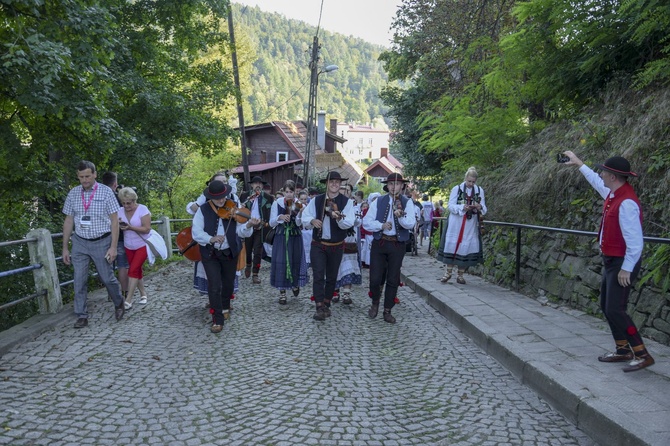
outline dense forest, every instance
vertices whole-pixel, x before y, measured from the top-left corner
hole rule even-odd
[[[670,4],[659,0],[527,0],[403,0],[393,23],[394,40],[390,50],[320,29],[321,65],[338,64],[339,70],[319,76],[318,107],[339,120],[373,121],[383,115],[394,131],[391,150],[406,162],[405,174],[415,179],[422,189],[438,192],[460,180],[468,165],[476,165],[491,201],[489,208],[495,218],[593,230],[582,215],[597,213],[595,201],[578,176],[556,167],[555,153],[570,148],[591,164],[614,154],[624,154],[642,175],[636,186],[645,205],[645,229],[648,235],[668,236],[670,144]],[[228,31],[229,2],[219,0],[137,1],[115,0],[16,0],[0,4],[0,241],[21,238],[30,228],[45,227],[59,233],[62,222],[61,206],[67,191],[76,181],[74,167],[79,159],[91,159],[101,171],[116,170],[124,184],[137,186],[141,202],[148,204],[154,215],[184,216],[184,203],[198,195],[211,172],[239,164],[235,100],[238,93],[233,82]],[[316,28],[250,7],[232,5],[246,119],[249,124],[275,119],[301,119],[307,114],[309,50]],[[0,254],[0,270],[26,264],[26,250],[5,247]],[[670,253],[662,248],[654,251],[651,263],[667,273]],[[3,290],[3,296],[29,294],[13,284]]]
[[[248,83],[243,90],[245,101],[245,119],[249,118],[251,123],[259,123],[271,120],[289,120],[306,119],[310,75],[309,66],[312,42],[317,29],[303,22],[287,18],[280,14],[263,12],[257,7],[243,7],[234,3],[233,13],[241,31],[250,42],[256,56]],[[371,44],[357,38],[349,37],[319,29],[318,37],[321,48],[319,66],[337,65],[339,70],[319,76],[318,101],[317,107],[326,111],[328,116],[346,122],[355,121],[361,123],[371,122],[385,114],[385,108],[379,96],[381,89],[386,82],[386,75],[378,58],[384,47]]]
[[[667,202],[670,190],[670,3],[656,0],[531,0],[520,2],[504,0],[404,0],[395,17],[392,47],[380,55],[390,80],[382,93],[395,134],[390,147],[406,161],[405,174],[416,179],[422,189],[441,192],[461,181],[468,166],[475,165],[480,171],[479,183],[486,189],[490,219],[594,231],[601,204],[576,171],[556,163],[556,153],[570,149],[592,166],[612,155],[624,155],[641,177],[633,182],[644,206],[644,228],[646,236],[670,236],[670,213]],[[669,284],[670,250],[668,245],[648,245],[645,255],[649,275],[667,291]]]

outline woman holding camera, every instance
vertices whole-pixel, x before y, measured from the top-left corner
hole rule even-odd
[[[448,215],[448,225],[440,243],[437,258],[446,264],[444,275],[440,280],[444,284],[451,279],[454,265],[457,265],[457,283],[466,284],[463,274],[467,268],[483,262],[482,247],[480,229],[480,217],[486,214],[487,210],[483,189],[475,185],[478,175],[475,167],[470,167],[465,174],[464,182],[454,187],[451,191],[447,207]]]
[[[151,214],[146,206],[137,203],[137,194],[131,187],[124,187],[118,193],[118,198],[122,206],[119,210],[118,214],[119,218],[119,228],[123,231],[124,237],[124,245],[129,266],[128,273],[128,293],[125,297],[124,305],[126,310],[132,308],[134,294],[138,284],[143,279],[143,265],[147,259],[147,246],[143,235],[149,234],[151,230]],[[143,294],[140,298],[139,303],[143,305],[147,303],[147,296]]]

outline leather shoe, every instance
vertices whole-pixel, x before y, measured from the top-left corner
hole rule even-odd
[[[655,360],[648,354],[643,357],[636,357],[631,361],[629,362],[628,366],[624,367],[623,370],[625,372],[631,372],[640,370],[655,364]]]
[[[262,282],[257,274],[254,274],[252,280],[254,284],[259,284]]]
[[[368,314],[369,318],[373,319],[376,318],[377,314],[378,314],[379,304],[378,302],[376,303],[373,302],[370,307],[368,311]]]
[[[86,318],[78,318],[74,325],[74,328],[83,328],[88,326],[88,319]]]
[[[214,333],[219,333],[221,332],[223,328],[223,324],[219,325],[215,324],[213,324],[210,329],[211,332]]]
[[[248,278],[251,276],[251,266],[249,265],[250,266],[246,266],[245,271],[245,277]]]
[[[615,352],[613,353],[609,353],[602,355],[598,357],[598,361],[603,362],[609,363],[618,362],[623,362],[630,361],[634,359],[633,353],[629,352],[624,354],[619,354]]]
[[[115,317],[117,321],[120,321],[123,317],[125,313],[125,308],[124,303],[123,303],[118,306],[115,307]]]
[[[385,310],[383,313],[383,318],[385,322],[393,324],[397,321],[396,320],[391,314],[390,310],[388,311]]]
[[[323,306],[318,306],[316,309],[316,311],[313,317],[314,320],[321,321],[325,321],[326,317]]]
[[[300,292],[300,288],[298,287],[294,287],[296,288],[292,288],[292,290],[294,297],[297,297],[298,296]]]

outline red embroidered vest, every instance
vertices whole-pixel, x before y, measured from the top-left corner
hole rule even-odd
[[[601,231],[602,235],[601,248],[602,252],[605,256],[620,257],[625,257],[626,245],[619,222],[619,212],[621,203],[627,199],[633,200],[640,208],[640,223],[642,224],[643,217],[639,200],[633,188],[629,183],[626,183],[614,192],[614,197],[609,197],[605,200],[601,225]]]

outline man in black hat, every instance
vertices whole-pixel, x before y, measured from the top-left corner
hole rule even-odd
[[[224,320],[230,309],[230,297],[233,293],[234,281],[237,269],[237,259],[242,247],[240,238],[250,237],[253,232],[253,227],[259,223],[258,219],[252,217],[246,223],[238,224],[229,214],[229,218],[223,218],[219,215],[232,190],[231,186],[218,180],[211,181],[203,193],[208,201],[200,207],[194,216],[192,227],[192,237],[199,245],[202,262],[208,279],[208,293],[212,318],[211,333],[218,333],[222,331]]]
[[[247,260],[246,260],[245,277],[249,277],[253,272],[253,284],[260,284],[260,279],[258,275],[260,269],[263,249],[263,242],[267,233],[270,229],[268,223],[270,219],[270,214],[274,197],[263,190],[264,185],[268,184],[259,176],[254,176],[250,181],[251,190],[242,194],[240,198],[241,202],[251,211],[251,217],[255,219],[259,220],[259,224],[255,227],[252,235],[245,239]]]
[[[327,188],[326,193],[318,195],[309,202],[302,215],[303,226],[307,229],[313,229],[313,235],[310,253],[310,260],[313,273],[313,294],[316,306],[315,320],[323,321],[331,315],[330,304],[336,284],[338,271],[344,251],[344,240],[347,235],[347,230],[354,225],[356,217],[352,201],[340,193],[340,186],[342,182],[348,180],[335,171],[331,171],[320,183],[325,183]]]
[[[413,200],[407,198],[402,192],[407,182],[400,173],[391,173],[384,182],[388,193],[372,202],[368,211],[363,220],[363,229],[373,233],[373,239],[370,257],[370,295],[372,302],[367,316],[374,319],[377,315],[381,296],[381,287],[386,281],[383,316],[385,322],[395,323],[395,318],[391,315],[391,311],[395,304],[395,299],[400,282],[400,273],[402,264],[406,251],[406,244],[410,238],[410,232],[416,224],[416,213]]]
[[[642,215],[640,201],[627,179],[638,175],[631,171],[630,164],[625,158],[618,156],[608,158],[605,163],[596,165],[597,173],[590,169],[570,150],[563,153],[570,159],[564,164],[577,166],[586,179],[605,201],[599,233],[599,241],[604,264],[603,275],[600,291],[600,305],[610,327],[615,343],[616,351],[601,356],[597,359],[602,362],[628,362],[627,366],[623,368],[623,372],[633,372],[652,365],[656,362],[647,351],[640,335],[633,321],[626,312],[628,298],[633,284],[640,269],[643,246]]]

